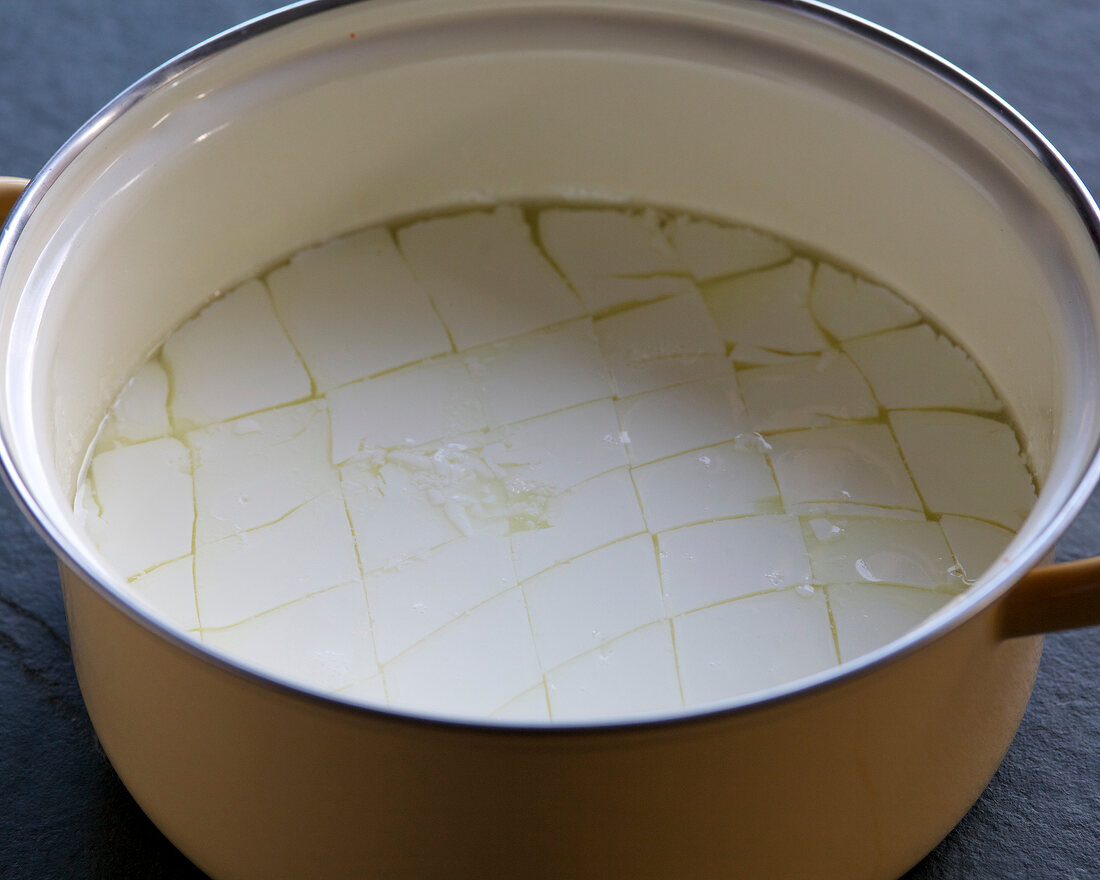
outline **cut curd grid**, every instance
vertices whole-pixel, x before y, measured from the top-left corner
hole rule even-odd
[[[626,719],[712,704],[826,670],[897,639],[973,582],[998,556],[1035,501],[1035,486],[1004,408],[973,360],[893,292],[757,230],[656,209],[502,204],[365,229],[309,249],[209,303],[138,369],[106,416],[75,506],[105,561],[151,615],[221,653],[304,687],[364,703],[436,715],[540,722]]]

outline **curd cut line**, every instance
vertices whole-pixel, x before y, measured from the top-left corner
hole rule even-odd
[[[633,718],[715,703],[829,669],[898,638],[972,583],[1005,547],[1035,501],[1035,484],[1003,405],[973,360],[893,291],[758,230],[665,210],[580,204],[503,204],[396,221],[320,244],[222,295],[173,332],[131,379],[105,417],[74,504],[95,547],[144,610],[220,653],[301,686],[363,703],[437,715],[545,722]]]

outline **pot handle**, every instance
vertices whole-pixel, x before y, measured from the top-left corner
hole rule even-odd
[[[0,222],[4,219],[11,210],[29,182],[27,179],[18,177],[8,177],[0,176]]]
[[[1000,629],[1003,637],[1029,636],[1056,631],[1100,625],[1100,556],[1070,562],[1036,567],[1014,586],[1001,603]]]

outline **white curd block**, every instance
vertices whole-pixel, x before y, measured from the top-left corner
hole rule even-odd
[[[199,429],[187,435],[187,442],[193,449],[196,511],[196,541],[201,544],[272,522],[305,502],[338,488],[338,474],[330,459],[329,417],[323,401],[307,401]]]
[[[353,702],[374,706],[386,706],[388,702],[383,675],[380,673],[335,690],[334,695]]]
[[[98,440],[98,451],[102,451],[119,443],[136,443],[165,436],[172,432],[167,407],[169,388],[168,378],[159,360],[148,360],[136,371],[122,391],[109,412]]]
[[[807,259],[797,258],[778,267],[708,284],[704,290],[704,299],[725,341],[732,344],[741,344],[788,353],[807,353],[821,351],[829,346],[810,314],[808,303],[812,265]]]
[[[320,391],[453,350],[450,340],[425,291],[417,283],[385,227],[374,227],[297,253],[288,264],[271,272],[266,279],[277,312]]]
[[[641,532],[646,528],[628,470],[623,468],[593,478],[550,500],[546,513],[548,527],[515,532],[511,537],[518,580],[523,581],[555,564],[565,562],[604,545]]]
[[[175,330],[163,344],[162,358],[172,381],[171,415],[176,428],[193,428],[307,398],[312,392],[311,380],[276,316],[266,289],[261,282],[249,281],[206,306],[198,315]]]
[[[367,599],[375,625],[378,659],[385,663],[451,621],[492,597],[517,585],[509,540],[506,536],[479,536],[452,542],[394,567],[366,574],[364,578]]]
[[[1014,533],[995,525],[970,518],[947,515],[941,517],[939,524],[953,553],[962,571],[962,576],[966,583],[973,583],[998,559],[1014,537]]]
[[[636,466],[689,450],[717,444],[749,432],[748,421],[732,375],[720,376],[647,392],[617,401],[616,405],[630,462]]]
[[[814,355],[795,355],[776,352],[750,345],[738,343],[734,345],[728,356],[729,360],[736,365],[748,368],[797,362]],[[833,349],[825,349],[826,352]]]
[[[533,243],[530,231],[519,208],[504,205],[492,211],[477,211],[420,221],[397,231],[398,244],[416,277],[427,291],[459,350],[513,336],[579,316],[585,312],[576,296]]]
[[[416,483],[408,470],[392,464],[383,465],[377,473],[368,462],[354,462],[340,468],[341,484],[363,572],[395,567],[412,558],[460,537],[463,533],[447,516],[443,506],[431,503],[424,487]]]
[[[886,583],[928,588],[961,586],[951,573],[955,560],[939,526],[935,522],[894,519],[850,518],[807,518],[804,532],[816,583]]]
[[[779,592],[745,598],[687,614],[673,620],[674,632],[685,705],[689,706],[728,699],[783,684],[833,667],[838,663],[825,596],[819,588],[809,592],[790,589]]]
[[[545,506],[555,491],[520,468],[497,466],[483,456],[484,451],[465,443],[449,441],[438,445],[406,450],[393,450],[374,460],[384,462],[379,475],[386,476],[398,468],[412,488],[420,490],[418,495],[439,508],[455,528],[464,535],[485,534],[506,534],[513,529],[535,528],[545,524]],[[394,485],[388,483],[380,488],[384,494],[394,497]],[[371,459],[364,459],[368,467],[372,466]],[[480,441],[484,441],[487,435],[478,435]]]
[[[741,371],[736,376],[753,431],[763,432],[830,425],[837,419],[867,419],[879,415],[879,407],[866,382],[850,360],[831,349],[819,357]]]
[[[802,503],[789,503],[785,506],[788,513],[809,517],[870,517],[922,521],[926,520],[925,514],[920,510],[834,502],[804,502]]]
[[[197,609],[193,570],[193,557],[189,555],[151,569],[129,583],[137,598],[146,603],[153,616],[167,626],[182,631],[196,630],[200,625]]]
[[[814,275],[809,304],[813,315],[830,334],[841,340],[901,327],[919,321],[921,316],[915,309],[887,288],[842,271],[827,263],[819,262]]]
[[[844,345],[845,350],[867,378],[880,403],[888,409],[919,408],[956,408],[994,412],[999,411],[1003,406],[972,359],[960,348],[925,324],[847,341]]]
[[[651,535],[642,534],[593,551],[533,577],[524,586],[537,652],[543,669],[551,669],[612,639],[664,617],[664,606],[654,544]]]
[[[549,701],[545,684],[540,682],[539,684],[510,701],[491,713],[490,717],[502,720],[536,722],[545,722],[550,720]]]
[[[203,643],[238,660],[307,688],[330,691],[353,684],[357,680],[376,675],[378,670],[373,651],[370,621],[361,583],[357,580],[264,613],[228,628],[203,630]]]
[[[606,399],[585,404],[509,425],[481,451],[485,460],[501,469],[506,475],[546,486],[555,492],[561,492],[602,473],[627,465],[627,458],[613,401]]]
[[[470,431],[483,429],[487,423],[478,387],[469,375],[461,357],[447,356],[331,390],[326,396],[331,417],[332,435],[332,460],[340,464],[365,449],[411,447]]]
[[[928,508],[935,513],[976,517],[1013,529],[1020,526],[1036,501],[1035,488],[1012,428],[1003,422],[968,414],[948,412],[901,411],[890,414],[890,422],[913,478]]]
[[[836,631],[836,636],[842,662],[849,661],[900,638],[953,598],[951,594],[913,587],[855,583],[829,585],[826,590]]]
[[[660,620],[587,653],[546,674],[552,717],[558,721],[628,717],[676,709],[683,706],[676,665],[676,657],[668,622]]]
[[[355,550],[343,502],[337,491],[311,501],[274,523],[197,547],[195,559],[195,573],[200,617],[204,627],[226,627],[306,596],[343,584],[361,581]]]
[[[728,371],[724,344],[698,292],[670,298],[600,318],[595,324],[595,330],[618,396],[623,397]]]
[[[549,208],[538,213],[538,226],[541,243],[554,261],[570,279],[606,275],[642,275],[684,273],[685,267],[662,232],[657,212],[609,208]]]
[[[679,216],[666,225],[665,232],[671,244],[695,279],[702,281],[764,268],[789,260],[793,254],[786,244],[764,233],[748,228],[721,225],[710,221]]]
[[[582,297],[593,315],[603,316],[623,310],[627,310],[655,300],[699,293],[695,283],[685,275],[653,275],[649,276],[594,276],[587,279],[582,287]]]
[[[726,517],[782,512],[778,492],[772,471],[763,455],[758,451],[738,448],[733,442],[685,453],[635,468],[632,473],[648,528],[654,532],[688,524]]]
[[[194,519],[194,501],[190,451],[180,441],[170,438],[161,438],[100,453],[92,459],[89,474],[98,508],[98,520],[93,537],[107,561],[126,578],[165,562],[190,554],[192,550]]]
[[[809,583],[812,579],[810,564],[798,518],[784,515],[767,515],[709,522],[660,533],[658,539],[661,576],[669,615],[675,615],[756,593]]]
[[[689,278],[645,277],[686,273],[684,266],[662,233],[655,213],[606,209],[550,209],[539,212],[538,223],[540,241],[549,256],[571,283],[591,313],[596,314],[625,304],[641,302],[658,296],[684,293],[694,289]]]
[[[481,390],[490,425],[501,425],[545,414],[595,400],[612,396],[612,390],[590,319],[586,318],[548,329],[484,346],[466,354],[465,360],[469,374]]]
[[[819,428],[782,434],[769,438],[770,448],[769,456],[777,478],[782,499],[790,510],[794,504],[833,502],[922,510],[922,506],[888,426],[875,424],[866,425]]]
[[[519,589],[513,589],[480,605],[385,665],[384,673],[391,705],[435,715],[484,716],[537,685],[542,679],[522,594]]]

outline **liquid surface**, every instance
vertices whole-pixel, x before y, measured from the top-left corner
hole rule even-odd
[[[1000,401],[973,361],[894,293],[757,231],[655,210],[500,206],[367,229],[298,253],[286,264],[229,292],[177,329],[134,375],[104,421],[75,505],[102,556],[150,613],[216,650],[292,682],[357,701],[439,715],[540,721],[627,718],[713,703],[823,671],[892,641],[967,587],[1004,548],[1034,502],[1034,485]]]

